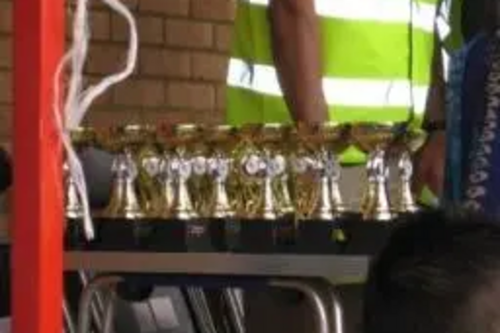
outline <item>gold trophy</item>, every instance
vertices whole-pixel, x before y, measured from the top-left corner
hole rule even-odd
[[[296,175],[306,175],[306,182],[310,183],[313,187],[296,187],[297,206],[303,212],[299,227],[298,241],[302,252],[323,253],[335,252],[344,238],[341,230],[345,209],[340,192],[339,183],[341,168],[337,157],[349,146],[349,127],[330,123],[310,125],[299,125],[295,142],[295,155],[292,159],[293,170]],[[309,198],[304,197],[304,192],[309,192]]]
[[[63,169],[65,196],[66,240],[67,245],[72,246],[76,246],[82,241],[82,227],[84,212],[81,196],[77,189],[77,183],[70,171],[68,159],[65,159],[63,166]],[[70,131],[70,138],[75,148],[76,155],[80,153],[86,149],[97,144],[97,138],[96,133],[92,128],[86,127],[80,127]]]
[[[294,174],[303,174],[312,171],[316,179],[314,183],[315,188],[312,192],[314,197],[312,201],[308,199],[310,206],[306,215],[308,219],[330,221],[344,213],[345,209],[340,191],[339,184],[341,169],[337,156],[349,146],[349,128],[331,123],[324,123],[324,124],[305,126],[307,125],[299,125],[299,129],[297,133],[297,139],[296,152],[292,162]]]
[[[367,186],[361,206],[361,212],[364,220],[375,221],[390,221],[393,217],[387,191],[387,184],[389,177],[389,170],[386,162],[387,149],[393,138],[393,127],[389,125],[363,123],[353,124],[351,131],[353,140],[358,148],[368,155],[368,160],[366,166]]]
[[[127,125],[127,126],[111,129],[104,139],[104,144],[108,146],[109,150],[116,154],[112,167],[114,175],[114,182],[110,202],[103,214],[105,218],[121,220],[139,220],[145,218],[148,207],[148,199],[143,190],[139,181],[141,168],[140,162],[138,156],[140,150],[143,146],[145,141],[152,135],[152,129],[141,125]]]
[[[208,207],[208,212],[212,244],[217,250],[224,251],[229,251],[237,249],[240,244],[240,224],[236,216],[233,197],[230,197],[229,184],[230,177],[234,177],[234,161],[233,150],[237,144],[236,131],[233,127],[226,125],[219,125],[207,130],[204,136],[208,146],[207,161],[207,173],[210,178],[211,186],[211,192]]]
[[[413,174],[413,162],[412,157],[414,153],[420,149],[425,142],[425,134],[423,131],[414,129],[407,132],[396,142],[391,152],[395,154],[398,161],[397,165],[399,180],[397,198],[393,204],[395,213],[400,215],[409,214],[417,212],[419,208],[413,195],[411,188],[411,182]]]
[[[199,128],[195,125],[186,124],[182,125],[175,125],[173,128],[173,135],[170,139],[170,144],[172,148],[172,155],[170,161],[170,171],[173,177],[174,191],[174,195],[172,208],[173,218],[180,220],[188,220],[197,218],[198,215],[194,208],[193,203],[189,189],[188,182],[192,176],[195,165],[193,157],[191,153],[190,148],[195,141],[199,136]]]
[[[207,171],[212,180],[212,192],[210,202],[209,214],[212,218],[221,219],[234,217],[235,213],[230,201],[227,189],[227,182],[230,175],[233,163],[233,159],[231,156],[231,151],[235,145],[234,128],[227,125],[220,125],[208,130],[205,137],[208,143],[210,152],[207,161]]]
[[[200,126],[189,124],[167,125],[161,126],[157,134],[158,140],[162,146],[162,156],[159,171],[161,190],[160,220],[155,225],[150,237],[150,248],[163,251],[206,251],[211,249],[210,239],[208,231],[208,224],[198,210],[204,206],[200,201],[197,208],[193,199],[195,192],[191,190],[192,182],[196,176],[204,176],[206,172],[206,160],[203,149],[200,149],[200,136],[203,130]]]
[[[65,210],[66,218],[71,219],[79,219],[83,217],[83,209],[80,196],[77,190],[75,180],[71,174],[67,159],[66,159],[63,166],[65,190],[66,196]],[[70,131],[70,138],[77,154],[81,153],[84,149],[97,145],[97,138],[96,133],[92,128],[86,127],[80,127]]]
[[[318,185],[319,187],[318,192],[319,196],[317,200],[313,214],[315,218],[322,220],[329,220],[341,216],[346,210],[341,196],[339,184],[341,169],[338,159],[338,155],[344,151],[350,145],[349,136],[349,128],[347,127],[332,123],[324,123],[320,125],[314,126],[311,141],[314,145],[315,167],[319,174]]]
[[[258,178],[261,183],[261,194],[259,204],[254,211],[248,212],[251,218],[266,220],[277,220],[279,213],[274,187],[275,180],[285,171],[285,158],[280,154],[276,154],[276,150],[281,138],[281,124],[265,124],[256,128],[253,139],[259,150],[244,157],[242,162],[245,173],[249,176]]]
[[[173,215],[173,209],[175,194],[174,176],[171,164],[173,152],[170,146],[170,141],[172,140],[173,132],[164,127],[162,127],[157,129],[157,142],[159,146],[160,154],[161,155],[159,160],[157,177],[159,184],[158,210],[156,216],[160,219],[166,220],[171,218]]]
[[[290,215],[283,215],[284,209],[280,205],[279,192],[276,185],[280,183],[280,178],[287,169],[287,162],[281,147],[284,137],[284,126],[280,124],[265,124],[263,125],[247,125],[243,131],[246,138],[251,137],[252,143],[240,160],[244,175],[252,180],[256,180],[259,184],[256,205],[247,210],[245,221],[241,224],[242,230],[243,246],[253,251],[274,251],[276,246],[287,245],[293,236],[294,222]],[[255,239],[260,239],[260,244],[255,243]],[[247,236],[253,233],[253,237]]]

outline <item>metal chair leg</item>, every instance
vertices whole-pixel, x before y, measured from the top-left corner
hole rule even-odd
[[[116,286],[116,284],[123,281],[121,277],[117,276],[102,276],[96,278],[89,282],[88,286],[83,290],[80,302],[78,312],[78,328],[77,333],[89,333],[91,325],[91,305],[94,299],[95,294],[102,288],[106,287],[111,288]],[[103,332],[104,325],[97,329],[101,332]],[[106,307],[106,311],[111,311],[109,306]]]
[[[227,303],[228,308],[229,312],[229,316],[236,333],[245,333],[244,322],[244,313],[241,295],[237,295],[239,290],[233,289],[224,289],[223,295]]]
[[[108,297],[107,303],[105,307],[103,322],[103,328],[102,333],[112,333],[114,332],[114,328],[115,308],[116,294],[114,290],[113,289]]]
[[[64,320],[65,332],[68,333],[76,333],[76,329],[75,324],[73,317],[69,308],[68,301],[64,297],[63,304],[63,312]]]
[[[92,319],[99,330],[103,327],[102,320],[104,314],[104,299],[102,293],[99,291],[97,291],[94,296],[90,308],[92,315]],[[87,287],[92,277],[89,273],[82,270],[78,271],[78,275],[82,284],[82,290]]]
[[[298,281],[273,280],[269,285],[273,287],[284,289],[289,289],[293,290],[298,291],[304,295],[309,300],[316,311],[317,315],[315,318],[318,333],[330,333],[328,315],[328,307],[325,303],[316,289],[306,282]]]
[[[218,333],[210,311],[203,289],[190,287],[186,289],[188,300],[192,307],[194,313],[195,319],[202,333]]]

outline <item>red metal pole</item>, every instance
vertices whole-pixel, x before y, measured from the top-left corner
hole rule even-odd
[[[51,333],[62,332],[62,249],[63,197],[61,175],[61,146],[55,131],[53,113],[53,79],[57,64],[63,53],[64,45],[64,0],[14,0],[14,7],[14,186],[13,218],[12,233],[12,293],[13,333]]]

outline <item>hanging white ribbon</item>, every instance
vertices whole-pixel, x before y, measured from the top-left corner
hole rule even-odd
[[[93,101],[108,90],[112,86],[128,78],[133,72],[137,62],[138,40],[137,28],[135,20],[129,9],[118,0],[102,0],[114,11],[124,18],[128,22],[130,36],[126,64],[123,70],[105,77],[97,85],[92,85],[85,90],[83,88],[83,71],[88,51],[88,47],[90,38],[88,0],[78,0],[73,25],[73,41],[71,46],[60,62],[55,76],[54,89],[55,101],[54,108],[56,123],[65,151],[70,174],[73,178],[82,203],[84,232],[87,239],[91,240],[95,236],[88,199],[88,195],[83,168],[70,139],[70,131],[79,127]],[[62,111],[61,102],[60,85],[64,69],[71,63],[71,74],[67,84],[67,93]]]

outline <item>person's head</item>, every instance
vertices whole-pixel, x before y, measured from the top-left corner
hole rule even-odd
[[[448,217],[443,212],[422,213],[394,232],[385,248],[374,261],[370,269],[365,291],[364,307],[363,311],[364,333],[500,333],[500,228],[481,217],[473,216]]]

